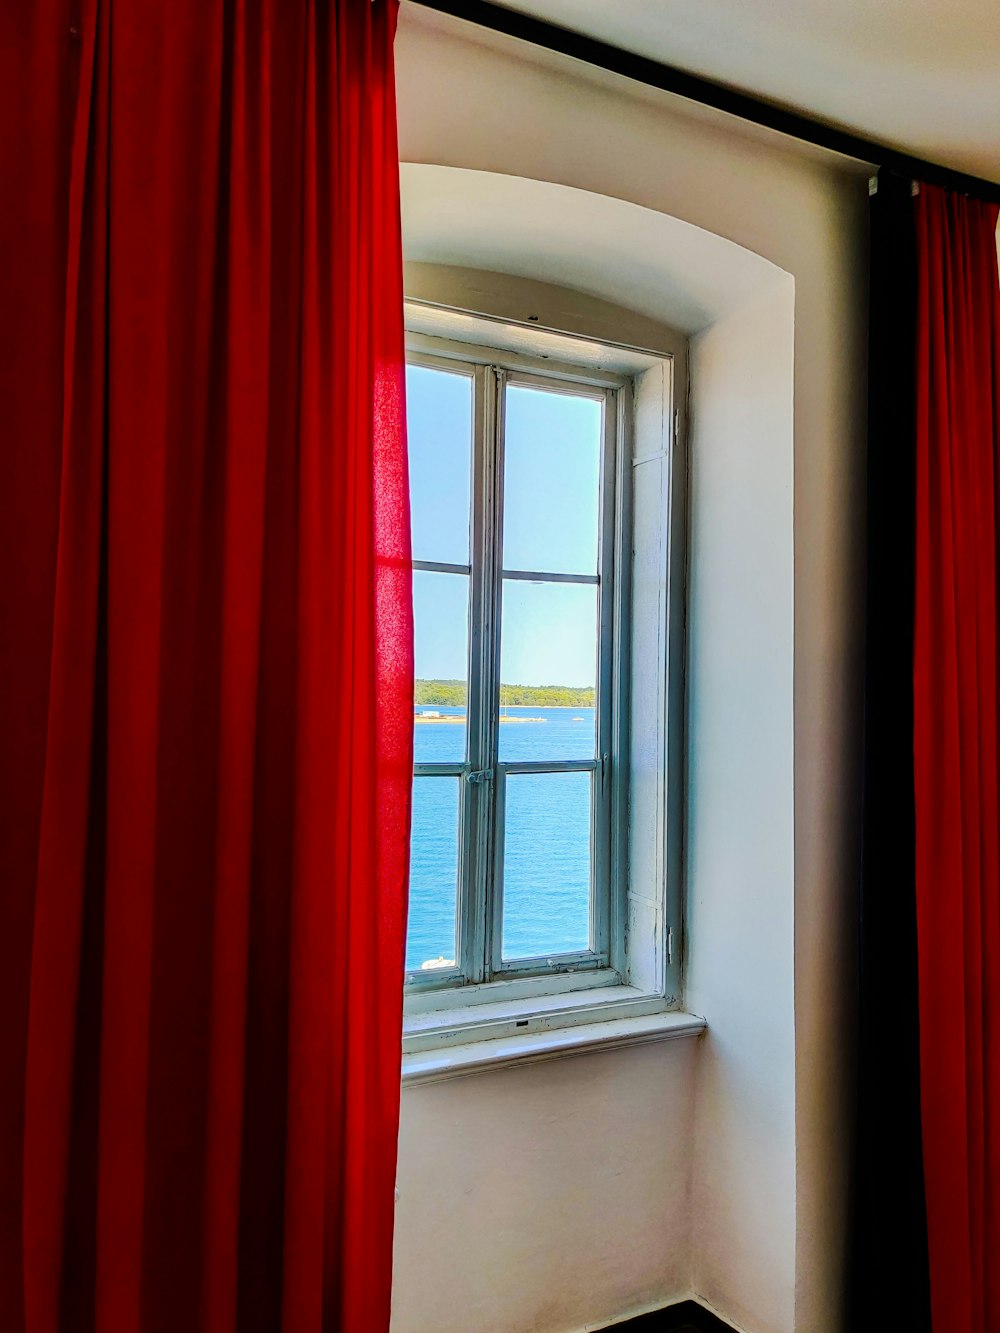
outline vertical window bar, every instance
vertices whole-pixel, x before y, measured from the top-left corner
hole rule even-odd
[[[680,997],[683,966],[684,839],[686,788],[685,749],[686,708],[686,616],[688,564],[688,457],[686,439],[680,434],[676,398],[675,361],[667,363],[672,430],[669,447],[666,593],[666,742],[664,756],[665,815],[663,860],[666,884],[665,925],[673,931],[674,949],[666,961],[665,987],[668,997]]]
[[[500,976],[502,964],[503,896],[506,818],[506,790],[507,780],[506,767],[498,763],[496,769],[496,778],[493,795],[493,804],[495,823],[495,842],[491,864],[492,886],[490,905],[487,921],[488,967],[489,980]]]
[[[488,857],[489,835],[487,820],[491,783],[468,781],[469,774],[490,768],[490,711],[484,689],[484,665],[491,652],[492,627],[489,553],[492,541],[492,441],[495,417],[495,383],[488,367],[478,365],[475,372],[471,559],[472,563],[468,682],[468,761],[463,782],[464,842],[460,890],[461,956],[463,978],[471,983],[483,981],[483,923],[486,907],[484,866]]]
[[[601,494],[598,553],[600,578],[598,608],[599,621],[598,648],[596,755],[597,763],[593,791],[593,871],[591,891],[591,947],[596,954],[607,958],[610,944],[610,852],[611,778],[614,761],[613,732],[614,711],[612,702],[614,669],[615,501],[617,402],[616,390],[605,391],[602,412],[602,454],[600,480]]]
[[[473,532],[472,628],[469,676],[469,771],[473,773],[496,769],[496,722],[494,701],[498,694],[498,593],[499,561],[497,531],[503,477],[496,464],[503,411],[503,377],[490,366],[478,366],[476,373],[475,481]],[[467,980],[476,984],[489,978],[490,920],[493,874],[492,848],[495,835],[495,778],[465,785],[470,836],[462,887],[463,971]]]
[[[610,801],[609,965],[619,972],[622,981],[627,980],[627,937],[629,873],[628,782],[630,746],[630,712],[628,704],[631,663],[631,613],[633,442],[632,435],[633,396],[628,383],[616,393],[614,464],[614,603],[612,621],[613,650],[612,693],[612,763]]]
[[[488,673],[484,675],[484,711],[489,717],[489,764],[496,776],[488,794],[487,815],[493,854],[484,859],[485,896],[483,965],[485,978],[490,981],[499,971],[501,962],[503,881],[502,862],[504,838],[504,797],[505,776],[499,763],[499,724],[502,600],[504,472],[504,444],[507,374],[502,368],[490,367],[495,399],[491,454],[492,488],[490,560],[489,570],[492,618]]]

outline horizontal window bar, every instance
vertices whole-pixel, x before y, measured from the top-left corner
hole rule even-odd
[[[412,969],[405,972],[404,984],[408,986],[418,986],[425,989],[453,987],[463,980],[461,971],[457,968],[442,968]]]
[[[462,777],[467,769],[467,765],[463,763],[442,763],[415,763],[413,771],[415,777],[451,777],[455,778]]]
[[[539,972],[545,970],[551,970],[568,972],[592,969],[606,965],[607,961],[606,955],[588,951],[562,954],[544,954],[506,958],[501,961],[499,972],[506,973],[515,972],[520,973]]]
[[[471,567],[467,565],[433,561],[412,560],[412,569],[419,571],[469,575],[471,571]]]
[[[490,347],[477,342],[451,341],[444,332],[418,332],[412,325],[427,322],[428,315],[443,312],[450,316],[456,314],[472,321],[468,328],[482,323],[481,333],[488,338],[490,323],[510,327],[506,318],[479,314],[470,317],[467,313],[433,302],[410,297],[405,302],[407,361],[446,370],[467,365],[470,376],[478,367],[494,367],[520,377],[525,366],[536,359],[529,349],[524,354]],[[627,374],[548,359],[544,366],[535,365],[529,374],[541,387],[578,396],[600,399],[606,389],[617,389],[627,383]],[[655,359],[669,360],[672,354],[665,352],[648,353],[643,348],[601,340],[601,352],[637,354],[643,360],[637,368],[643,369]],[[552,333],[559,331],[540,325],[531,325],[532,332]],[[527,333],[527,328],[522,325],[521,334]],[[561,382],[568,386],[560,390]]]
[[[605,396],[605,386],[588,385],[584,382],[562,378],[554,379],[548,375],[521,369],[516,366],[507,371],[507,384],[575,397],[587,398],[596,401],[603,401]]]
[[[406,362],[420,367],[463,376],[473,380],[480,361],[476,358],[462,357],[456,360],[453,354],[440,355],[426,349],[424,336],[407,328],[405,332]],[[431,304],[437,310],[436,303],[407,300],[403,306]],[[443,340],[435,339],[436,343]]]
[[[515,761],[497,764],[498,769],[502,769],[506,775],[582,772],[594,772],[599,764],[596,758],[583,760],[549,761]]]
[[[598,575],[571,574],[561,573],[548,573],[536,571],[512,570],[504,569],[501,576],[506,579],[535,582],[569,583],[576,584],[598,585],[600,580]]]

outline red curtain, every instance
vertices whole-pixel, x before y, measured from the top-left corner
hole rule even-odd
[[[1000,868],[998,850],[998,470],[1000,439],[1000,296],[995,235],[997,208],[922,185],[916,204],[918,275],[917,362],[917,494],[914,725],[917,897],[922,1119],[933,1327],[943,1333],[990,1333],[1000,1329]]]
[[[396,0],[41,0],[3,7],[0,32],[0,423],[0,726],[0,1325],[6,1333],[375,1330],[388,1326],[412,745],[412,641],[403,389],[402,300],[392,47]]]

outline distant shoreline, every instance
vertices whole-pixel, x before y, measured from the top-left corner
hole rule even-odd
[[[468,719],[465,713],[458,715],[430,715],[414,713],[414,723],[431,724],[435,723],[456,724],[464,725]],[[543,723],[547,720],[542,717],[510,717],[501,716],[498,721],[503,724],[518,723],[522,724]]]
[[[593,686],[575,686],[560,684],[530,685],[501,681],[499,685],[499,701],[503,707],[523,709],[574,708],[593,708],[597,702]],[[428,678],[418,677],[414,683],[414,703],[416,708],[438,708],[445,707],[468,708],[467,681],[458,679]]]
[[[563,711],[578,712],[582,709],[593,709],[594,705],[501,705],[502,709],[514,708],[551,711],[558,710]],[[446,715],[430,716],[414,711],[414,721],[426,722],[464,723],[467,718],[467,712],[455,715]],[[515,718],[505,717],[501,712],[500,721],[516,722],[523,721],[544,721],[544,718]],[[419,708],[433,709],[443,707],[453,707],[453,705],[418,705]]]

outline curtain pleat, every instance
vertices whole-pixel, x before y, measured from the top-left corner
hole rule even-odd
[[[5,653],[10,642],[16,734],[2,756],[4,894],[0,971],[11,1022],[3,1036],[1,1326],[17,1333],[376,1329],[388,1327],[412,747],[412,637],[403,381],[401,266],[392,53],[394,0],[184,0],[159,8],[138,0],[41,1],[18,19],[5,50],[28,147],[4,145],[3,167],[17,201],[2,238],[38,269],[33,281],[5,272],[0,337],[12,356],[0,382],[8,434],[0,493],[14,532],[1,539]]]
[[[0,1326],[21,1330],[24,1321],[22,1232],[24,1097],[35,890],[44,770],[58,529],[67,277],[66,271],[73,91],[81,66],[66,4],[5,5],[0,12],[0,175],[5,187],[0,216],[0,525],[0,863],[0,1217]]]
[[[981,202],[922,186],[917,200],[916,597],[913,679],[921,1093],[931,1298],[934,1330],[987,1333],[1000,1329],[1000,988],[1000,869],[998,862],[997,702],[997,449],[1000,442],[1000,299],[995,238],[997,209]]]

